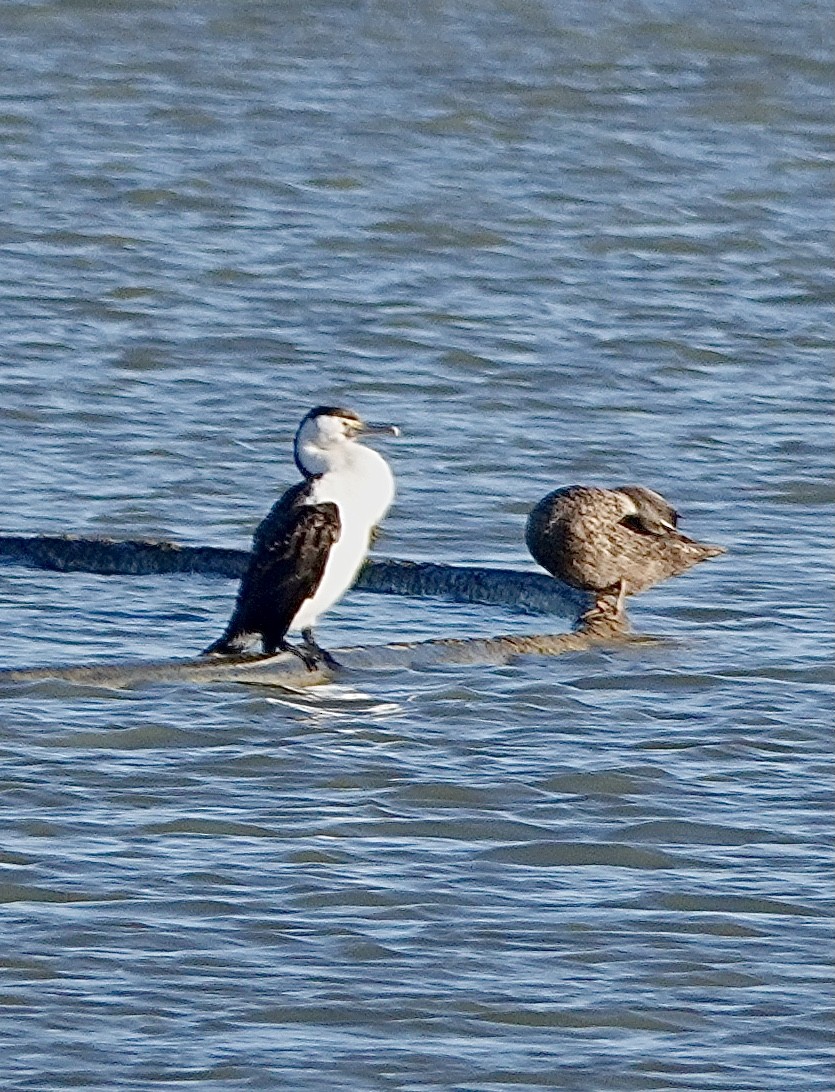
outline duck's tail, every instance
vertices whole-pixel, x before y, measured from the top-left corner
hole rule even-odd
[[[702,543],[683,535],[677,534],[682,546],[686,546],[685,556],[690,558],[690,564],[696,564],[702,561],[726,554],[728,552],[726,548],[718,545]]]

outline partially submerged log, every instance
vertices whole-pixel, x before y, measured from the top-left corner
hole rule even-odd
[[[0,670],[0,687],[15,684],[34,684],[50,680],[61,680],[94,687],[115,688],[158,682],[243,683],[277,686],[296,689],[344,678],[352,673],[377,670],[418,669],[451,664],[473,665],[504,664],[521,655],[553,656],[594,647],[646,642],[652,639],[604,626],[577,630],[571,633],[522,636],[509,635],[490,638],[444,639],[338,649],[332,653],[339,667],[333,669],[323,666],[310,671],[294,654],[282,653],[274,656],[206,657],[163,661],[127,662],[115,664],[50,666]]]
[[[301,688],[333,680],[354,672],[430,667],[434,665],[507,663],[519,655],[553,656],[598,646],[647,640],[629,634],[624,624],[600,621],[584,624],[570,633],[466,639],[444,639],[337,649],[333,654],[339,667],[309,670],[294,654],[195,658],[94,665],[61,665],[0,670],[0,687],[60,680],[96,687],[122,687],[156,682],[245,683]],[[577,620],[592,599],[543,573],[385,559],[369,559],[354,586],[362,590],[399,595],[440,597],[460,602],[500,605]],[[239,579],[248,559],[247,551],[140,540],[124,541],[66,536],[0,536],[0,559],[60,572],[85,572],[109,575],[145,575],[193,573]]]
[[[64,535],[0,535],[0,558],[6,561],[43,569],[62,572],[84,572],[105,575],[145,575],[187,573],[202,574],[237,579],[243,574],[249,553],[245,550],[204,546],[192,547],[165,541],[147,540],[116,540],[105,538]]]
[[[423,597],[439,597],[461,602],[511,606],[532,612],[576,619],[591,603],[591,598],[544,573],[375,558],[367,560],[354,586],[363,591]],[[52,571],[93,573],[104,575],[147,575],[189,573],[239,579],[250,555],[244,550],[204,546],[192,547],[163,541],[121,540],[67,536],[0,536],[0,559]]]

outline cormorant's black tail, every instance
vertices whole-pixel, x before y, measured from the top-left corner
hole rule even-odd
[[[219,638],[199,653],[201,656],[220,655],[234,655],[239,654],[244,651],[249,643],[249,636],[246,634],[238,634],[230,635],[228,631]]]

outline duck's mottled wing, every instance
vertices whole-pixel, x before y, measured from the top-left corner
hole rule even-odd
[[[251,636],[260,636],[265,649],[271,650],[282,640],[303,602],[313,594],[321,579],[331,548],[339,537],[341,529],[338,507],[333,503],[313,504],[304,503],[309,494],[309,483],[301,483],[284,494],[255,531],[249,565],[241,581],[234,611],[224,636],[206,651],[231,651],[244,645]]]

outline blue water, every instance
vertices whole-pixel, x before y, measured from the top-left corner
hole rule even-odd
[[[397,473],[398,497],[376,550],[381,555],[534,569],[521,535],[528,508],[557,484],[644,482],[680,508],[683,530],[730,551],[629,604],[635,629],[668,638],[657,645],[480,666],[373,672],[304,695],[235,685],[159,685],[112,691],[54,681],[0,695],[0,1084],[4,1090],[312,1090],[817,1092],[832,1087],[832,263],[832,13],[822,1],[552,3],[520,0],[310,3],[212,0],[7,0],[0,9],[0,532],[145,536],[244,548],[257,520],[295,476],[290,440],[309,406],[334,401],[403,428],[402,438],[379,443]],[[109,578],[0,567],[1,666],[190,655],[220,633],[236,591],[230,582],[194,577]],[[325,645],[546,630],[563,623],[497,608],[352,593],[322,623]]]

